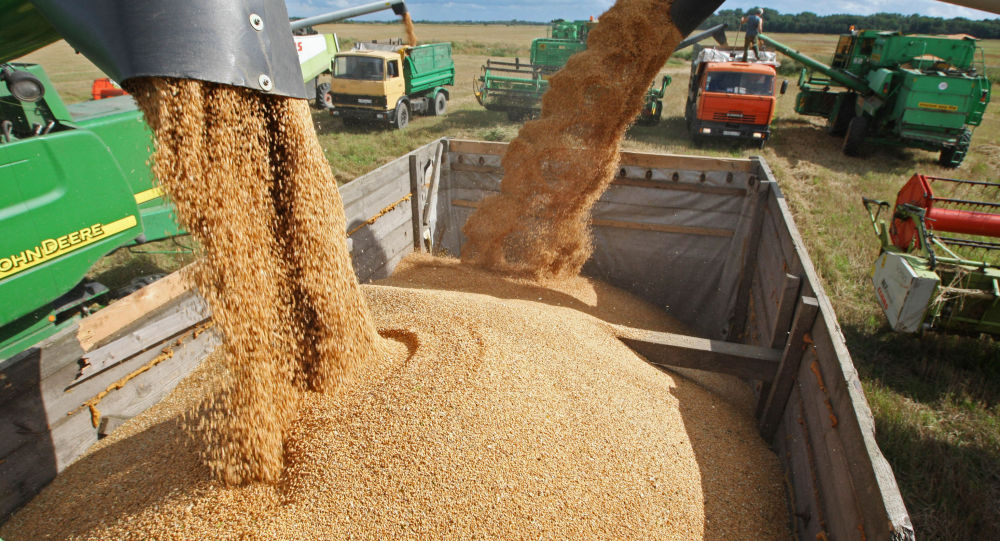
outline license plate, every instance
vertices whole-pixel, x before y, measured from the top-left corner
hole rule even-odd
[[[371,104],[373,100],[369,99],[357,99],[358,103],[365,104]]]
[[[731,136],[740,136],[740,132],[736,131],[724,130],[722,135]]]

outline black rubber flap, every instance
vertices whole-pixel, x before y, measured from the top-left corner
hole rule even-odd
[[[685,36],[695,29],[722,4],[724,0],[675,0],[670,8],[670,15],[674,24],[679,30],[681,34]]]
[[[250,88],[267,93],[299,98],[307,98],[284,0],[32,0],[37,7],[70,44],[116,81],[145,76],[189,78]]]

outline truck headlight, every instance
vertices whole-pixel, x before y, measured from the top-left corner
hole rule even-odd
[[[709,134],[711,133],[711,129],[709,128],[702,128],[701,131],[702,134]]]
[[[753,138],[759,139],[763,137],[763,133],[757,132],[755,132],[752,134]]]

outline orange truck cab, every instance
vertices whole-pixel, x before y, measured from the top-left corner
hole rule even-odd
[[[771,135],[770,124],[774,114],[778,91],[776,69],[778,65],[775,53],[762,50],[760,59],[755,59],[752,50],[748,62],[742,62],[742,50],[714,47],[699,50],[692,60],[692,70],[685,116],[689,134],[696,141],[706,138],[727,138],[741,140],[763,146]],[[780,85],[780,94],[787,90],[787,81]]]

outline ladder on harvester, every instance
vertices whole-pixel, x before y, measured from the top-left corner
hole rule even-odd
[[[905,332],[929,329],[960,333],[1000,335],[1000,183],[943,178],[914,174],[898,193],[889,224],[880,215],[891,206],[887,202],[864,198],[864,203],[881,244],[881,251],[875,263],[872,276],[877,298],[894,330]]]

